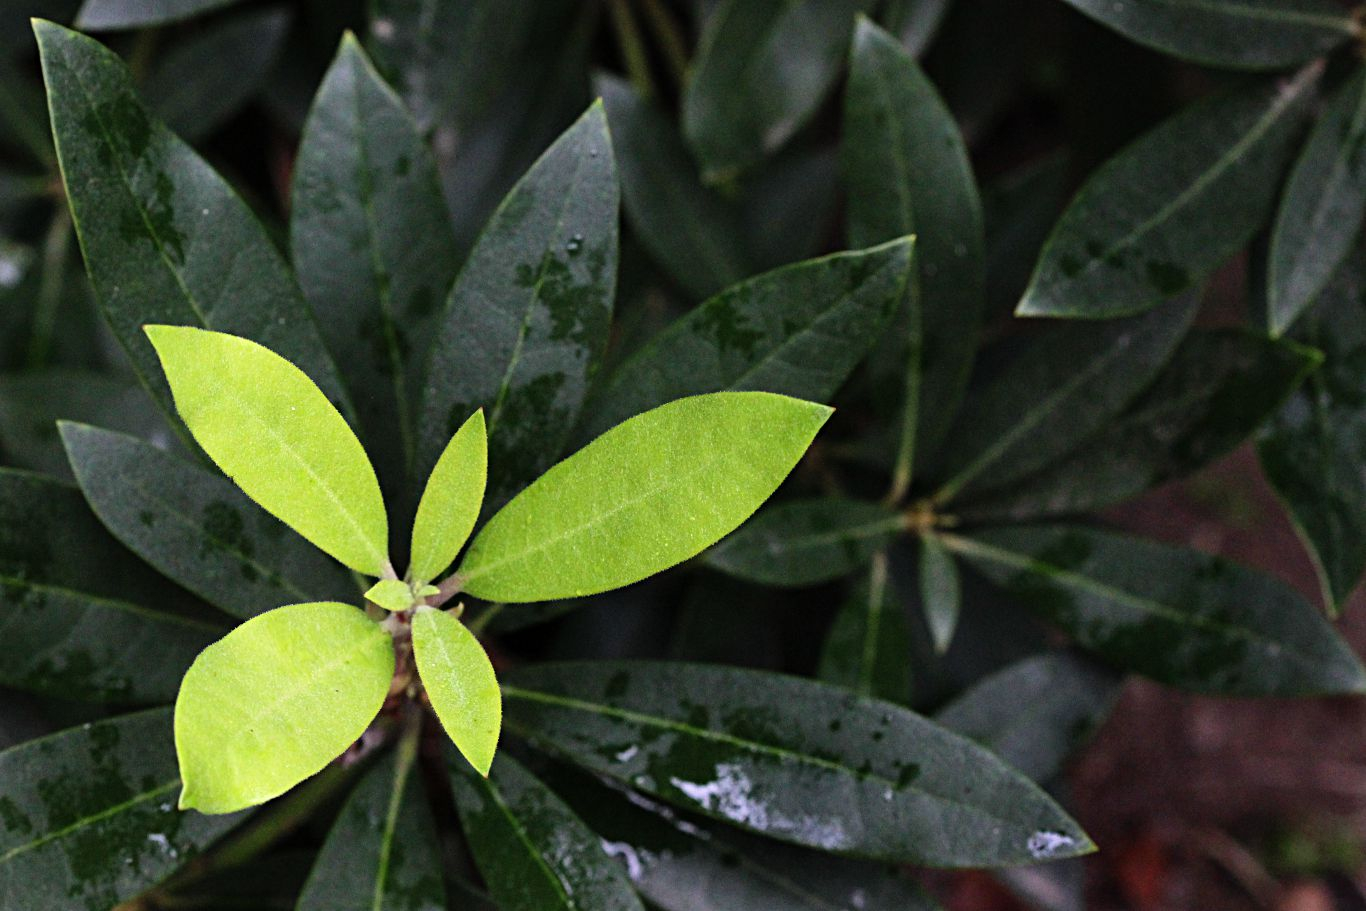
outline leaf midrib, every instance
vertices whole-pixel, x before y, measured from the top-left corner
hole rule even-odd
[[[91,815],[83,817],[62,828],[44,835],[32,841],[17,846],[0,855],[0,865],[8,863],[15,858],[23,854],[65,837],[73,833],[146,802],[153,800],[174,789],[181,782],[178,777],[169,782],[138,794],[121,803]]]

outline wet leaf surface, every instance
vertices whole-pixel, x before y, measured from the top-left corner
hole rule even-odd
[[[1248,242],[1270,219],[1282,175],[1293,156],[1302,126],[1314,100],[1320,67],[1308,67],[1291,80],[1263,79],[1186,108],[1127,146],[1093,175],[1070,204],[1050,236],[1017,313],[1030,316],[1104,318],[1143,311],[1201,281]]]
[[[1340,694],[1366,692],[1366,672],[1350,648],[1308,602],[1275,579],[1214,556],[1078,526],[1042,525],[986,531],[969,538],[943,536],[949,547],[1026,606],[1066,631],[1078,644],[1116,666],[1186,690],[1229,696]]]
[[[878,555],[865,575],[861,576],[837,613],[824,642],[817,673],[821,680],[843,687],[864,696],[909,706],[912,695],[912,651],[909,621],[904,604],[890,580],[885,557]]]
[[[491,778],[486,779],[471,770],[462,758],[451,757],[451,783],[460,817],[470,848],[495,902],[502,911],[639,911],[642,907],[626,875],[601,846],[600,840],[555,794],[507,755],[501,755],[494,764]]]
[[[542,665],[513,672],[504,681],[505,725],[509,731],[550,752],[672,804],[783,840],[838,853],[948,867],[1012,865],[1084,853],[1092,848],[1082,831],[1043,793],[989,753],[908,710],[811,681],[759,672],[700,665],[641,662]]]
[[[67,423],[62,426],[63,440],[85,497],[110,533],[161,573],[233,616],[246,619],[289,602],[355,597],[355,586],[351,575],[250,500],[230,481],[131,437],[85,425]]]
[[[175,792],[179,785],[173,748],[171,710],[157,709],[74,728],[0,752],[0,907],[8,911],[103,911],[159,882],[242,820],[240,815],[213,817],[176,810]]]

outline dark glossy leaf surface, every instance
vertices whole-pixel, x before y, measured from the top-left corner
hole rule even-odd
[[[1017,662],[982,680],[938,712],[935,719],[943,725],[982,744],[1035,781],[1048,782],[1062,771],[1064,763],[1104,721],[1118,696],[1123,681],[1119,675],[1089,659],[1066,652],[1054,652]]]
[[[704,564],[744,580],[784,587],[800,587],[843,577],[865,564],[906,524],[899,513],[882,505],[854,500],[832,498],[791,501],[762,509],[742,527],[706,553]]]
[[[159,115],[176,134],[189,141],[202,139],[234,115],[264,86],[282,50],[290,22],[289,14],[279,7],[247,12],[215,23],[190,38],[176,43],[148,77],[141,89],[149,107]]]
[[[174,798],[179,782],[172,739],[172,712],[159,709],[77,727],[0,753],[0,906],[5,911],[105,911],[160,881],[241,820],[241,815],[212,817],[177,811]]]
[[[191,17],[238,2],[240,0],[85,0],[77,16],[75,27],[89,31],[131,29],[163,24]]]
[[[1018,311],[1020,315],[1101,318],[1142,311],[1199,282],[1239,249],[1269,220],[1283,171],[1294,153],[1302,124],[1314,99],[1320,67],[1308,67],[1291,81],[1263,80],[1195,104],[1143,135],[1096,172],[1073,200],[1050,236]]]
[[[296,906],[297,911],[443,911],[447,907],[437,835],[421,782],[414,773],[414,751],[401,745],[378,761],[354,789],[329,833]]]
[[[1311,349],[1234,330],[1196,331],[1184,339],[1158,378],[1125,411],[1061,461],[1021,480],[1018,485],[977,503],[965,504],[961,515],[974,522],[1018,521],[1097,511],[1211,463],[1247,439],[1265,422],[1320,362],[1320,356]]]
[[[372,460],[391,499],[410,489],[408,470],[416,437],[414,409],[431,328],[456,275],[455,242],[432,156],[398,97],[380,78],[353,37],[346,37],[314,100],[295,164],[290,229],[292,252],[299,281],[316,315],[325,340],[347,382]]]
[[[724,0],[707,19],[683,98],[683,127],[708,183],[723,182],[780,148],[812,116],[837,76],[857,13],[870,11],[874,4],[868,0]]]
[[[1164,366],[1189,327],[1196,309],[1196,296],[1187,294],[1146,315],[1096,323],[1050,325],[1025,342],[1025,348],[965,400],[962,418],[945,444],[942,461],[954,472],[936,498],[947,501],[965,492],[997,489],[1050,464],[1083,443],[1130,403]]]
[[[905,709],[811,681],[759,672],[698,665],[640,662],[542,665],[508,674],[504,689],[506,730],[589,769],[675,804],[782,840],[834,852],[941,866],[1007,865],[1085,853],[1092,845],[1079,828],[1045,795],[986,751]]]
[[[165,445],[172,443],[164,417],[136,382],[118,375],[81,370],[57,368],[11,375],[0,378],[0,450],[11,464],[61,478],[70,478],[71,472],[58,431],[57,420],[97,421],[114,429]]]
[[[490,779],[477,775],[462,758],[453,755],[450,764],[452,789],[469,845],[492,896],[503,911],[639,911],[642,907],[624,872],[604,851],[599,838],[549,789],[504,753],[495,760]]]
[[[986,531],[971,539],[945,536],[946,543],[987,577],[1043,617],[1061,627],[1083,647],[1120,667],[1190,691],[1227,695],[1295,695],[1366,692],[1366,672],[1349,647],[1309,603],[1274,578],[1201,553],[1078,526],[1046,525]]]
[[[876,342],[878,333],[902,300],[912,262],[912,242],[904,239],[865,251],[839,254],[781,268],[725,290],[671,325],[619,368],[593,398],[581,437],[590,438],[634,415],[684,396],[728,390],[773,392],[814,401],[829,400]]]
[[[602,105],[594,106],[552,146],[511,192],[490,221],[454,286],[444,314],[438,320],[419,414],[418,476],[424,476],[453,434],[477,407],[484,406],[489,438],[488,506],[495,507],[555,462],[577,417],[591,376],[605,347],[615,292],[618,245],[618,194],[613,155]]]
[[[907,705],[912,698],[911,634],[906,610],[888,575],[886,557],[878,555],[866,574],[861,577],[837,613],[825,640],[818,669],[820,679],[853,691],[860,695]]]
[[[624,81],[604,74],[594,83],[606,106],[619,167],[622,203],[636,237],[674,282],[696,299],[706,298],[751,274],[741,221],[734,204],[702,185],[678,129],[666,115]]]
[[[91,280],[107,319],[141,375],[169,411],[170,397],[153,350],[141,331],[149,323],[197,326],[244,336],[264,344],[299,366],[335,401],[343,401],[340,382],[292,275],[251,212],[219,175],[143,107],[135,94],[130,74],[118,57],[91,39],[47,22],[36,25],[64,182]]]
[[[1322,290],[1349,253],[1360,232],[1366,208],[1366,70],[1362,70],[1336,90],[1317,122],[1296,164],[1283,197],[1275,225],[1268,265],[1267,307],[1271,332],[1278,335],[1286,330]]]
[[[216,626],[137,606],[126,599],[143,596],[147,603],[166,606],[155,594],[166,594],[98,525],[74,488],[36,475],[0,470],[0,642],[0,682],[68,699],[130,703],[152,703],[173,700],[182,674],[198,652],[223,632]]]
[[[983,227],[981,205],[966,148],[953,117],[933,85],[905,50],[891,37],[867,20],[861,20],[853,42],[851,72],[846,92],[842,161],[848,192],[848,235],[853,246],[865,246],[908,234],[916,235],[916,265],[906,312],[894,327],[890,347],[891,372],[879,382],[901,385],[897,471],[909,478],[914,453],[934,449],[957,408],[975,355],[984,292]]]
[[[1110,0],[1065,0],[1078,10],[1140,43],[1173,56],[1211,66],[1253,69],[1278,69],[1304,62],[1351,38],[1354,29],[1347,10],[1329,0],[1125,0],[1117,3]]]
[[[1267,478],[1282,497],[1318,571],[1325,601],[1335,612],[1359,582],[1366,565],[1366,479],[1361,470],[1361,455],[1366,449],[1366,413],[1361,409],[1366,393],[1366,252],[1361,248],[1347,262],[1302,322],[1296,337],[1323,350],[1326,363],[1280,408],[1260,440],[1259,455]]]
[[[349,573],[250,500],[230,481],[128,436],[85,425],[64,424],[62,438],[85,497],[108,530],[126,546],[171,579],[230,614],[245,619],[286,604],[325,600],[353,600],[357,591]]]

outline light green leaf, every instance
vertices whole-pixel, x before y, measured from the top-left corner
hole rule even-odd
[[[412,620],[412,640],[418,671],[433,708],[444,729],[466,760],[482,775],[487,776],[497,747],[501,725],[501,694],[492,664],[475,636],[451,614],[424,605],[418,608]]]
[[[1318,119],[1289,179],[1274,228],[1267,273],[1268,285],[1267,309],[1271,333],[1281,335],[1323,290],[1359,238],[1366,207],[1366,99],[1366,69],[1361,69],[1337,90]]]
[[[879,554],[839,609],[824,642],[818,668],[819,679],[848,689],[860,695],[905,705],[911,702],[913,682],[911,633],[906,610],[889,579],[886,555]]]
[[[414,583],[428,582],[450,566],[467,540],[478,517],[483,500],[487,476],[487,441],[483,410],[479,409],[467,419],[450,441],[433,470],[419,504],[412,535],[412,558],[407,577]]]
[[[149,326],[145,330],[160,357],[180,415],[200,446],[252,499],[344,565],[370,576],[381,576],[387,564],[388,518],[375,474],[356,435],[318,387],[298,367],[259,344],[234,336],[187,327]]]
[[[248,621],[205,650],[186,673],[175,708],[175,738],[183,786],[179,806],[207,813],[226,813],[268,801],[321,770],[364,733],[384,703],[394,672],[394,653],[390,636],[355,607],[331,601],[282,607]]]
[[[729,392],[685,398],[660,407],[621,424],[547,472],[493,517],[475,538],[459,571],[470,594],[492,601],[527,602],[588,595],[627,585],[669,568],[701,552],[742,523],[772,494],[802,456],[833,409],[771,393]]]
[[[1096,172],[1073,200],[1048,239],[1029,286],[1016,311],[1019,315],[1100,318],[1140,312],[1202,281],[1269,221],[1281,178],[1301,136],[1301,127],[1313,101],[1321,67],[1309,66],[1289,82],[1267,79],[1192,105],[1139,138]]]
[[[945,653],[952,641],[959,617],[961,602],[960,580],[957,567],[952,557],[934,534],[922,534],[920,540],[919,583],[922,604],[935,652]]]
[[[399,612],[406,610],[414,606],[415,601],[413,589],[405,582],[395,579],[385,579],[378,582],[367,591],[364,596],[367,600],[388,611]]]

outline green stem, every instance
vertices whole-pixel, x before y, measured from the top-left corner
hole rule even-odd
[[[42,367],[47,363],[56,329],[65,281],[65,276],[72,232],[72,219],[69,209],[61,204],[53,218],[44,241],[42,269],[26,365],[31,369]]]
[[[648,58],[645,48],[644,41],[627,0],[609,0],[609,8],[616,38],[628,73],[637,90],[645,97],[653,97],[657,94],[649,68]]]
[[[688,46],[678,21],[662,0],[639,0],[647,24],[656,38],[675,83],[681,88],[685,81],[689,62]]]

